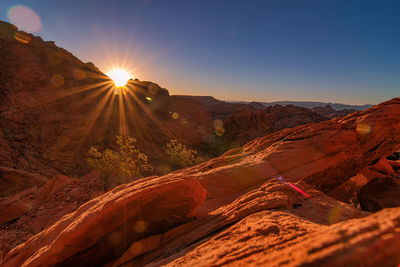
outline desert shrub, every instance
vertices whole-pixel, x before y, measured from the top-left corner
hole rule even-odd
[[[197,156],[198,152],[192,149],[187,148],[184,144],[181,143],[176,140],[171,140],[166,146],[165,153],[167,157],[167,162],[169,166],[172,170],[175,170],[195,165],[204,161],[205,159],[202,157]]]
[[[232,148],[235,148],[241,145],[236,144],[233,139],[223,136],[218,136],[214,134],[207,140],[207,150],[209,154],[213,157],[216,157],[221,155],[226,152]]]
[[[88,157],[85,161],[90,169],[99,169],[103,174],[105,181],[105,188],[128,182],[134,178],[141,177],[150,173],[152,167],[148,162],[148,157],[136,147],[136,139],[130,137],[122,138],[121,136],[117,136],[117,144],[119,148],[118,151],[108,149],[101,151],[94,147],[91,147],[88,152]]]

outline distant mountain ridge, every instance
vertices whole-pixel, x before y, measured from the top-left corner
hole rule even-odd
[[[349,109],[362,110],[369,108],[373,106],[372,104],[358,105],[353,105],[338,103],[325,102],[303,101],[276,101],[272,102],[258,102],[266,106],[280,105],[284,106],[288,105],[292,105],[311,109],[315,107],[323,107],[328,105],[337,110]],[[241,103],[246,104],[252,102],[240,101],[226,101],[228,102],[237,103]]]

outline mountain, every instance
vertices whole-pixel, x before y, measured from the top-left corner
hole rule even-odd
[[[337,103],[325,102],[303,101],[276,101],[272,102],[258,102],[266,106],[280,105],[284,106],[288,105],[292,105],[311,109],[317,107],[323,107],[328,105],[332,107],[336,110],[339,111],[345,109],[363,110],[372,107],[372,105],[371,104],[359,105],[352,105]],[[245,104],[249,102],[241,101],[228,101],[231,102]]]

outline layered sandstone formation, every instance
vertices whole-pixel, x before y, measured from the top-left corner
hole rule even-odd
[[[283,130],[255,140],[205,163],[160,177],[149,177],[121,186],[82,205],[76,211],[65,216],[8,253],[2,264],[6,266],[72,266],[102,265],[109,266],[151,266],[170,265],[174,266],[247,265],[373,266],[396,266],[400,261],[400,208],[387,209],[394,203],[380,192],[389,178],[391,184],[399,182],[398,162],[385,159],[400,148],[400,97],[365,110],[337,119]],[[379,195],[382,211],[372,214],[336,199],[340,199],[350,203],[350,196],[358,196],[361,203],[366,195]],[[345,184],[350,181],[357,184],[349,196]],[[391,194],[400,193],[398,187],[389,187]]]

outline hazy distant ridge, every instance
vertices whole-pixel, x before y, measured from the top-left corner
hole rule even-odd
[[[361,105],[351,105],[338,103],[324,102],[302,101],[277,101],[273,102],[258,102],[266,106],[276,105],[277,104],[285,106],[286,105],[291,105],[308,108],[312,108],[320,106],[324,106],[328,105],[335,109],[336,110],[351,109],[362,110],[372,107],[374,105],[369,104]],[[241,101],[230,101],[228,102],[243,103],[249,103],[251,102]]]

